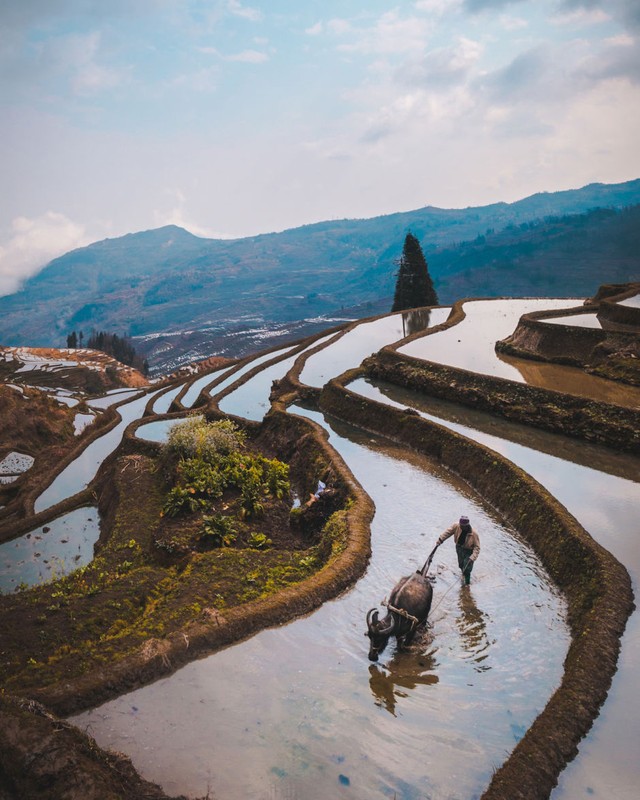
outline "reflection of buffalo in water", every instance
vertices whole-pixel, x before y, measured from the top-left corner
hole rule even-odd
[[[419,687],[431,686],[438,683],[438,677],[435,672],[436,662],[433,652],[412,653],[408,652],[396,652],[383,667],[377,664],[370,664],[369,669],[369,683],[376,705],[386,709],[391,715],[396,716],[396,705],[399,699],[408,697]]]
[[[426,621],[431,606],[433,590],[428,578],[421,572],[416,572],[400,580],[394,588],[387,604],[388,614],[380,621],[377,609],[371,609],[366,617],[368,629],[366,635],[370,638],[369,660],[377,661],[379,655],[385,648],[391,635],[396,637],[399,648],[408,646],[414,637],[418,627]]]

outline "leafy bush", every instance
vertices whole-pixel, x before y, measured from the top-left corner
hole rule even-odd
[[[214,465],[199,458],[191,458],[182,461],[178,464],[177,471],[178,479],[180,483],[192,489],[197,493],[213,500],[221,498],[228,484],[228,480],[225,473],[218,465]]]
[[[235,521],[232,517],[219,514],[203,517],[203,528],[201,540],[216,547],[228,547],[236,540],[236,525]]]
[[[174,517],[184,513],[193,512],[201,508],[204,504],[201,498],[196,497],[195,490],[192,488],[177,486],[170,490],[167,496],[162,512],[164,516]]]
[[[201,416],[193,416],[171,428],[166,447],[183,459],[198,458],[208,461],[215,461],[219,455],[223,455],[236,451],[241,448],[245,440],[245,434],[231,420],[222,420],[209,423]]]
[[[256,532],[250,534],[248,542],[248,547],[259,550],[266,549],[272,545],[272,540],[268,538],[265,534]]]

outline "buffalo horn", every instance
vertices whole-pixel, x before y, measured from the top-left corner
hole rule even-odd
[[[395,628],[396,624],[396,620],[395,616],[391,614],[391,616],[390,614],[391,620],[389,626],[380,632],[381,634],[386,635],[391,635],[393,632]]]
[[[368,628],[370,628],[377,623],[378,619],[378,612],[376,608],[371,608],[367,614],[366,620]],[[373,614],[373,619],[372,617]]]

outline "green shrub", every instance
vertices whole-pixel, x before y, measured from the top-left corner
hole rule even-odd
[[[162,512],[163,516],[174,517],[184,513],[191,513],[203,507],[204,503],[202,499],[197,497],[194,489],[192,489],[180,486],[176,486],[169,491]]]
[[[201,536],[201,541],[216,547],[228,547],[236,540],[236,524],[233,517],[216,514],[209,516],[203,516],[203,528]]]
[[[252,532],[249,537],[248,544],[249,548],[261,550],[266,549],[272,545],[272,540],[268,538],[265,534],[256,532]]]

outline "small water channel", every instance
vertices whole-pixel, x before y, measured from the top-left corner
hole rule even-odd
[[[270,394],[273,381],[280,379],[291,369],[297,358],[308,350],[321,345],[335,334],[330,334],[313,342],[305,349],[275,364],[265,367],[250,379],[220,400],[219,407],[224,413],[232,414],[256,421],[262,420],[270,407]],[[213,391],[214,396],[220,393],[222,387],[218,387]]]
[[[56,477],[47,489],[42,492],[33,504],[36,513],[47,509],[84,489],[91,481],[104,460],[119,444],[126,428],[132,421],[140,417],[144,412],[147,402],[162,390],[156,391],[122,404],[117,409],[122,419],[114,428],[88,445],[81,454]]]
[[[226,376],[215,388],[215,393],[219,393],[233,383],[247,372],[259,365],[264,363],[285,353],[293,348],[290,346],[275,351],[269,352],[254,358],[238,369],[236,366],[226,370],[218,370],[217,373],[209,373],[193,383],[185,394],[181,401],[184,408],[191,408],[202,390],[206,388],[223,374]]]
[[[370,568],[353,589],[309,616],[191,664],[170,677],[73,718],[104,746],[127,752],[140,772],[172,792],[203,794],[208,788],[219,797],[283,798],[380,797],[414,799],[430,797],[475,797],[490,780],[492,769],[518,741],[559,682],[568,641],[563,602],[548,581],[536,558],[468,488],[427,460],[342,424],[325,422],[319,414],[296,409],[329,427],[331,442],[345,458],[376,504]],[[439,533],[465,510],[482,531],[484,552],[476,568],[472,587],[461,588],[453,545],[438,552],[432,629],[412,652],[399,655],[391,645],[376,666],[368,662],[364,620],[368,609],[378,604],[402,575],[422,566]],[[464,766],[459,762],[458,752],[465,752]]]

